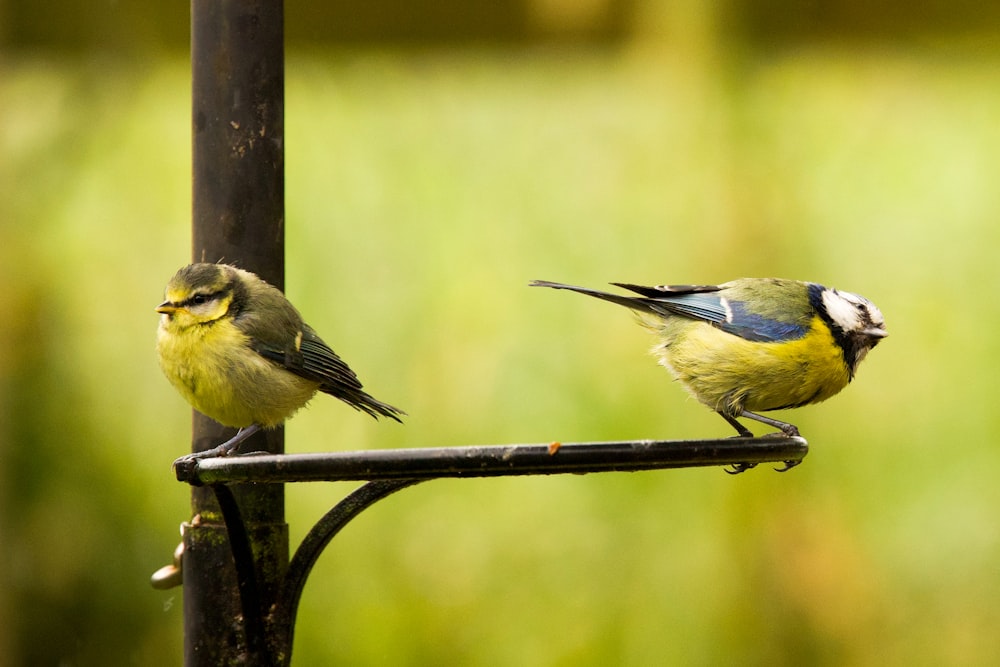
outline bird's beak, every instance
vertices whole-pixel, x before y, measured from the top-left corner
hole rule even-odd
[[[888,332],[884,329],[878,328],[870,328],[862,331],[861,333],[869,337],[879,339],[884,338],[888,336]]]
[[[169,301],[165,301],[155,308],[158,313],[171,315],[179,309]]]

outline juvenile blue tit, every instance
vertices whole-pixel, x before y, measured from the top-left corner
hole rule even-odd
[[[748,418],[780,429],[787,436],[798,436],[796,426],[761,415],[756,412],[793,408],[826,400],[850,383],[862,359],[887,335],[883,315],[875,305],[863,297],[813,283],[771,278],[763,279],[745,278],[718,285],[641,286],[621,283],[611,283],[641,296],[627,296],[545,281],[533,281],[532,285],[575,291],[628,307],[638,314],[642,323],[661,337],[653,351],[660,361],[692,396],[722,416],[743,438],[753,436],[736,418]]]
[[[361,382],[347,364],[308,326],[282,292],[252,273],[226,264],[195,263],[181,268],[167,284],[164,301],[155,309],[160,315],[157,344],[160,366],[171,383],[196,410],[224,425],[241,429],[236,436],[216,448],[184,457],[224,456],[236,450],[240,443],[259,429],[279,426],[321,390],[376,418],[381,416],[400,421],[401,410],[377,400],[362,390]]]

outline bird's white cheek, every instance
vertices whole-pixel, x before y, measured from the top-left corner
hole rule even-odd
[[[822,295],[823,303],[831,319],[845,331],[851,331],[857,329],[860,325],[859,317],[856,306],[832,290],[825,290]]]

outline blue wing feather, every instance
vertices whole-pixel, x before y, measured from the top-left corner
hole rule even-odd
[[[646,298],[637,300],[654,312],[664,316],[677,315],[718,324],[726,320],[728,313],[725,300],[717,294],[723,288],[715,285],[662,285],[651,287],[617,282],[612,284],[640,294]]]
[[[803,337],[807,332],[807,327],[793,322],[784,322],[772,319],[756,314],[747,312],[742,302],[728,302],[732,313],[731,320],[722,322],[716,325],[722,330],[750,341],[761,342],[778,342],[798,339]]]
[[[710,323],[726,332],[754,342],[778,342],[799,339],[807,333],[807,327],[799,323],[776,320],[748,311],[744,302],[728,299],[721,295],[721,287],[702,285],[685,285],[646,287],[631,284],[615,283],[617,285],[641,294],[647,298],[639,300],[652,311],[663,316],[681,316]]]
[[[752,342],[781,342],[802,338],[808,331],[810,322],[780,321],[748,310],[746,302],[725,297],[727,286],[707,285],[674,285],[644,286],[627,283],[611,283],[640,295],[640,297],[622,296],[585,288],[543,281],[533,281],[533,285],[572,290],[617,303],[636,310],[650,312],[662,317],[681,317],[706,322],[728,333]]]
[[[679,315],[716,324],[720,324],[726,321],[728,313],[726,304],[722,298],[714,294],[707,294],[693,293],[683,295],[659,297],[649,299],[649,305],[655,311],[665,315]]]

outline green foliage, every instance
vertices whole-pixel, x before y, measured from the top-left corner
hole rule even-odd
[[[1000,137],[996,63],[839,51],[801,52],[728,69],[695,68],[648,51],[340,53],[289,56],[286,117],[288,293],[312,325],[352,364],[373,394],[410,412],[406,426],[376,423],[322,396],[288,425],[289,451],[721,435],[729,427],[686,397],[644,351],[653,343],[619,308],[525,286],[534,277],[598,286],[605,282],[717,282],[748,274],[810,279],[865,294],[884,310],[891,336],[864,362],[856,383],[828,403],[787,414],[812,443],[806,464],[783,476],[761,468],[735,478],[714,469],[536,479],[434,482],[401,492],[364,515],[333,542],[305,590],[295,651],[298,664],[987,664],[1000,658],[997,506],[994,381],[997,358],[995,297]],[[169,473],[170,460],[187,450],[188,410],[155,368],[153,337],[162,285],[189,254],[189,85],[186,59],[115,63],[7,60],[0,78],[0,305],[0,420],[1,648],[14,664],[179,664],[181,652],[181,593],[150,590],[147,576],[168,561],[188,511],[188,491]],[[348,487],[309,484],[287,491],[293,543]]]

